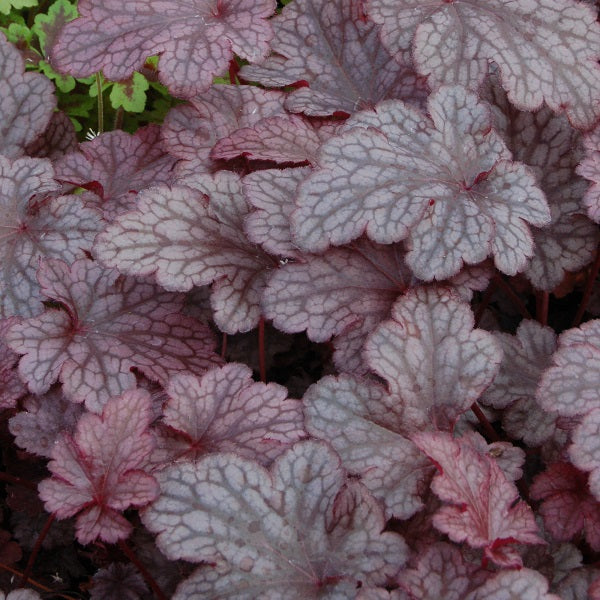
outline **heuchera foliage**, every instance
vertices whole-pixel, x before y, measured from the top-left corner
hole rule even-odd
[[[35,598],[36,591],[17,588],[34,580],[65,598],[76,588],[99,600],[130,598],[471,600],[600,598],[600,229],[600,26],[595,2],[579,0],[451,0],[436,3],[413,0],[55,0],[43,15],[35,0],[0,0],[0,98],[0,382],[1,466],[0,597]],[[134,96],[141,81],[153,104],[129,122],[126,103],[104,120],[110,89]],[[5,567],[24,574],[14,585],[2,574]],[[97,107],[97,114],[78,138],[74,131]],[[77,88],[69,104],[63,90]]]

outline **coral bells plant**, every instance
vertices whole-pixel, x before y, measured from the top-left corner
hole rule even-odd
[[[436,3],[411,0],[52,0],[0,0],[0,516],[0,592],[8,598],[263,599],[409,600],[600,599],[600,26],[596,3],[582,0],[451,0]]]

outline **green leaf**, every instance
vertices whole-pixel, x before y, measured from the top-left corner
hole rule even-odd
[[[145,77],[138,72],[134,72],[133,77],[126,81],[113,83],[114,84],[109,96],[112,107],[116,109],[120,107],[129,112],[143,112],[146,104],[146,92],[149,88],[149,84]]]
[[[25,23],[12,23],[7,27],[2,29],[6,35],[8,41],[21,46],[25,45],[27,46],[31,46],[31,42],[33,35]]]
[[[75,88],[76,82],[72,76],[60,74],[53,70],[50,64],[43,60],[41,60],[38,65],[40,71],[46,75],[50,79],[54,81],[57,88],[62,92],[67,93],[71,91]]]
[[[38,37],[42,51],[46,57],[49,51],[54,42],[59,31],[65,24],[78,16],[77,8],[67,0],[56,0],[50,7],[47,14],[39,14],[35,16],[34,23],[32,30]]]
[[[38,5],[38,0],[0,0],[0,13],[7,14],[13,9],[19,9],[24,8],[33,7]]]

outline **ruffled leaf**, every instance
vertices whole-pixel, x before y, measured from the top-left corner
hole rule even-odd
[[[252,159],[270,160],[279,163],[300,163],[309,162],[313,164],[317,162],[316,158],[321,142],[317,132],[307,120],[295,115],[282,115],[261,120],[254,127],[239,129],[231,135],[219,141],[214,147],[210,156],[215,159],[230,159],[242,155]]]
[[[433,517],[434,526],[456,542],[467,542],[471,547],[483,549],[485,556],[500,566],[521,567],[523,562],[515,549],[507,545],[514,543],[529,544],[545,544],[544,540],[540,538],[533,514],[528,505],[518,499],[518,492],[514,484],[506,478],[494,460],[481,454],[471,445],[442,432],[420,432],[411,437],[417,446],[433,460],[439,470],[432,483],[432,489],[439,498],[453,506],[443,506]]]
[[[157,187],[139,195],[137,210],[123,215],[98,238],[95,247],[96,256],[107,265],[117,267],[121,272],[138,275],[155,275],[158,283],[169,290],[187,291],[194,285],[207,285],[213,283],[211,302],[218,327],[227,333],[248,331],[257,325],[260,315],[259,301],[266,282],[275,261],[259,248],[245,239],[243,220],[250,210],[242,194],[240,177],[229,172],[221,172],[213,177],[200,175],[194,181],[195,190],[185,187]]]
[[[219,140],[227,137],[240,129],[253,127],[263,119],[284,113],[284,94],[278,92],[266,91],[253,86],[243,85],[236,86],[214,85],[207,92],[190,99],[190,104],[175,107],[168,113],[162,128],[163,139],[168,152],[181,160],[176,167],[176,174],[181,178],[201,172],[211,172],[217,167],[210,157],[210,151]]]
[[[75,429],[76,424],[83,411],[83,407],[68,400],[61,392],[58,387],[41,396],[28,396],[23,402],[24,410],[9,419],[9,430],[15,438],[15,443],[30,453],[49,458],[51,457],[52,448],[62,432],[72,433]]]
[[[397,301],[392,310],[392,319],[379,325],[366,341],[364,354],[371,369],[386,380],[391,393],[401,400],[407,414],[405,426],[420,429],[432,426],[440,428],[452,427],[458,416],[469,408],[496,376],[502,357],[502,351],[490,333],[474,328],[474,318],[469,306],[452,291],[442,288],[416,288],[409,291]]]
[[[523,3],[510,0],[478,0],[467,3],[444,2],[438,5],[424,5],[414,0],[367,0],[367,10],[371,19],[382,26],[382,41],[391,53],[402,55],[412,42],[414,59],[418,72],[429,77],[429,82],[435,84],[461,84],[476,91],[488,72],[488,61],[494,61],[500,68],[502,84],[508,93],[510,101],[523,110],[537,110],[545,101],[555,113],[565,110],[573,125],[585,129],[593,125],[600,115],[600,74],[597,62],[600,57],[600,29],[593,9],[573,0],[539,0]]]
[[[409,518],[423,506],[421,494],[430,469],[412,442],[406,437],[404,411],[397,398],[391,396],[378,384],[341,374],[339,378],[325,377],[309,388],[303,398],[306,416],[306,428],[311,435],[328,441],[340,456],[344,467],[352,474],[359,475],[361,481],[375,497],[383,501],[387,515],[403,519]]]
[[[58,189],[50,162],[42,159],[23,158],[12,161],[0,156],[0,209],[3,233],[0,239],[0,316],[18,315],[26,317],[39,314],[42,309],[42,298],[36,275],[40,260],[48,257],[61,259],[70,263],[76,259],[85,256],[85,251],[89,251],[96,234],[102,229],[103,223],[99,213],[85,206],[82,198],[75,196],[64,196],[57,198],[45,198],[46,194]]]
[[[43,133],[49,122],[56,104],[56,100],[53,94],[53,85],[47,78],[37,73],[25,73],[25,64],[20,52],[6,40],[4,34],[0,33],[0,114],[2,118],[2,126],[0,130],[0,154],[6,157],[15,158],[24,154],[25,147]]]
[[[294,169],[269,169],[251,173],[243,179],[243,189],[245,198],[254,209],[245,219],[245,230],[248,237],[253,243],[260,244],[267,252],[284,257],[293,257],[299,254],[297,247],[292,243],[289,219],[294,208],[293,199],[299,183],[305,179],[310,172],[310,168],[296,168]]]
[[[480,587],[465,597],[465,600],[507,600],[515,598],[526,600],[560,600],[559,596],[549,593],[549,587],[548,582],[544,576],[538,572],[531,569],[524,568],[516,570],[502,570],[491,577]]]
[[[528,165],[535,173],[540,186],[546,196],[551,212],[551,223],[541,229],[534,227],[532,231],[535,246],[533,257],[524,272],[537,289],[552,291],[563,279],[566,271],[575,271],[592,261],[600,237],[597,226],[582,214],[582,199],[585,189],[585,182],[575,174],[575,168],[580,158],[580,134],[569,125],[565,116],[556,116],[546,106],[535,113],[519,111],[509,104],[495,77],[490,92],[494,113],[494,125],[503,136],[515,159]]]
[[[59,303],[60,308],[49,308],[38,317],[24,320],[12,326],[5,338],[14,351],[24,355],[19,364],[19,371],[33,393],[43,394],[57,378],[62,382],[64,394],[74,402],[85,402],[89,410],[100,413],[107,399],[137,385],[131,367],[135,366],[150,378],[164,384],[169,377],[180,371],[200,373],[221,361],[213,352],[214,339],[209,327],[181,314],[183,298],[165,291],[152,284],[129,278],[123,279],[114,271],[101,268],[98,264],[85,259],[76,261],[70,269],[63,261],[49,260],[42,264],[39,275],[45,297]]]
[[[55,161],[64,155],[77,150],[77,139],[74,127],[69,117],[63,111],[56,111],[52,115],[47,127],[37,138],[27,145],[25,149],[27,154],[33,157],[48,158]]]
[[[577,173],[591,182],[591,183],[583,199],[583,204],[587,211],[588,217],[597,223],[600,223],[600,127],[598,127],[583,138],[585,151],[585,155],[581,163],[577,169]]]
[[[489,110],[475,95],[459,87],[443,87],[430,97],[428,107],[432,119],[398,101],[382,102],[375,110],[359,113],[348,121],[340,134],[323,145],[319,160],[319,167],[299,189],[296,210],[293,215],[295,241],[308,250],[321,252],[330,244],[338,245],[349,242],[364,233],[374,241],[385,244],[407,238],[410,249],[407,262],[416,275],[423,280],[447,278],[459,272],[463,263],[476,264],[492,254],[497,268],[510,275],[522,270],[533,251],[532,237],[527,223],[540,226],[550,223],[550,215],[546,201],[533,176],[522,164],[509,162],[510,153],[498,135],[492,130]]]
[[[170,379],[167,388],[168,400],[164,408],[163,422],[173,433],[169,435],[165,433],[158,435],[158,450],[153,457],[153,462],[167,464],[183,458],[191,460],[196,459],[209,452],[230,451],[265,464],[269,463],[285,450],[289,445],[305,436],[300,401],[287,399],[287,390],[282,386],[272,383],[267,385],[252,381],[252,372],[246,365],[230,363],[220,368],[210,370],[200,379],[190,375],[176,375]]]
[[[556,412],[563,416],[571,417],[585,414],[592,409],[600,407],[600,391],[598,384],[600,377],[600,320],[592,320],[578,328],[570,329],[561,334],[557,351],[552,355],[552,366],[543,373],[536,395],[537,402],[547,411]]]
[[[394,61],[378,39],[379,28],[365,18],[362,0],[295,0],[272,20],[275,32],[272,47],[275,54],[259,66],[250,65],[243,68],[241,73],[244,78],[257,81],[267,86],[279,87],[301,82],[309,85],[292,92],[286,101],[286,108],[291,111],[324,116],[340,112],[351,114],[361,109],[373,107],[377,102],[389,98],[400,99],[417,104],[423,104],[428,90],[424,78],[418,77],[409,63],[399,63]]]
[[[558,541],[564,542],[569,541],[579,533],[583,531],[586,539],[592,548],[597,551],[600,547],[600,504],[590,493],[587,483],[587,476],[568,463],[558,462],[551,465],[542,473],[537,476],[530,488],[531,499],[542,501],[539,512],[543,519],[545,529]]]
[[[139,130],[133,135],[117,130],[99,135],[91,141],[81,144],[80,151],[69,154],[58,161],[55,167],[57,179],[71,184],[89,189],[97,194],[101,200],[97,203],[107,219],[112,220],[122,213],[135,208],[137,192],[148,187],[170,182],[175,159],[166,153],[160,141],[160,127],[150,126]]]
[[[448,600],[463,600],[468,592],[473,586],[477,569],[474,565],[466,563],[459,549],[446,543],[438,543],[428,548],[419,555],[415,568],[403,570],[399,577],[400,586],[409,593],[410,597],[425,600],[443,599]]]
[[[144,471],[148,457],[152,450],[153,440],[147,429],[152,417],[149,394],[143,390],[132,390],[107,402],[101,416],[87,413],[80,418],[74,436],[64,434],[54,447],[49,468],[53,475],[39,484],[39,492],[47,511],[62,519],[78,514],[76,528],[78,541],[84,545],[98,539],[112,543],[127,537],[133,528],[120,513],[131,506],[140,507],[152,502],[158,495],[159,489],[156,479]]]
[[[210,455],[199,462],[176,464],[158,474],[161,485],[161,497],[143,513],[144,524],[157,535],[157,545],[168,557],[217,563],[217,567],[202,566],[185,586],[186,591],[202,597],[215,597],[248,593],[256,597],[280,597],[283,589],[288,599],[320,598],[339,589],[347,594],[359,581],[369,585],[384,585],[387,578],[394,575],[407,558],[407,548],[401,536],[390,532],[381,533],[385,523],[381,509],[359,482],[344,484],[345,475],[334,452],[321,442],[299,442],[278,459],[269,471],[252,462],[232,454]]]
[[[18,355],[11,350],[7,345],[3,343],[2,337],[9,327],[16,322],[16,318],[9,318],[11,319],[0,320],[0,408],[13,408],[19,398],[25,395],[27,391],[25,385],[21,380],[18,375],[16,367],[18,360]]]
[[[183,0],[172,0],[167,3],[157,0],[134,0],[124,4],[117,0],[81,0],[78,5],[80,17],[65,26],[52,50],[52,62],[55,67],[76,77],[85,77],[102,70],[107,78],[114,81],[126,80],[133,71],[142,67],[146,57],[161,54],[159,78],[175,95],[190,97],[207,90],[215,76],[225,71],[234,53],[247,60],[259,60],[267,55],[272,32],[270,25],[266,20],[275,10],[275,2],[270,0],[195,0],[191,3]]]
[[[548,413],[535,400],[537,387],[543,373],[550,363],[551,357],[557,346],[557,337],[553,330],[531,320],[523,320],[518,328],[515,336],[498,332],[493,334],[503,349],[503,360],[498,374],[481,398],[482,402],[497,409],[506,409],[503,414],[503,422],[513,436],[522,439],[529,445],[539,445],[551,437],[556,427],[557,415]]]

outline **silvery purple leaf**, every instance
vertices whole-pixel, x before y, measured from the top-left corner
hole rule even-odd
[[[476,264],[493,254],[497,268],[510,275],[522,270],[533,253],[533,242],[528,223],[540,226],[550,223],[550,214],[546,201],[532,174],[524,165],[510,161],[510,152],[492,128],[489,108],[473,94],[460,87],[443,87],[430,97],[428,107],[431,118],[399,101],[385,101],[373,111],[364,111],[350,118],[340,134],[323,145],[319,160],[319,167],[299,189],[296,210],[292,216],[294,240],[304,249],[316,252],[324,250],[329,244],[340,245],[357,238],[364,232],[371,240],[386,244],[406,238],[410,250],[406,261],[416,275],[423,280],[442,279],[458,274],[464,263]]]
[[[251,65],[243,67],[241,74],[245,79],[257,81],[267,86],[280,87],[301,82],[309,85],[292,92],[286,101],[286,108],[292,112],[301,112],[314,116],[325,116],[340,112],[350,114],[362,109],[372,107],[381,100],[395,98],[419,105],[423,104],[428,92],[425,78],[417,76],[409,61],[399,63],[394,61],[379,39],[379,27],[365,18],[362,0],[295,0],[271,21],[276,34],[271,44],[275,54],[258,66]]]
[[[429,78],[430,85],[461,84],[476,91],[487,73],[489,61],[494,61],[500,69],[502,85],[508,93],[509,100],[522,110],[537,110],[545,101],[554,112],[565,111],[574,126],[584,129],[591,127],[600,116],[600,82],[598,60],[600,56],[600,26],[596,21],[596,11],[580,2],[572,0],[535,0],[528,2],[515,2],[511,0],[475,0],[466,3],[446,2],[431,5],[415,0],[367,0],[366,9],[371,19],[382,26],[381,40],[391,53],[401,55],[411,46],[417,70]]]
[[[0,112],[2,123],[0,130],[0,154],[6,157],[15,158],[24,154],[26,146],[32,142],[44,132],[50,120],[57,101],[53,94],[53,85],[47,78],[38,73],[25,72],[25,63],[19,51],[7,41],[3,33],[0,33]]]
[[[119,0],[81,0],[78,5],[79,18],[65,25],[52,49],[51,63],[54,67],[75,77],[85,77],[102,70],[107,78],[114,81],[126,80],[135,70],[139,70],[148,56],[160,54],[159,78],[175,96],[191,97],[207,90],[212,83],[213,77],[225,71],[234,53],[247,60],[259,60],[268,54],[272,30],[266,19],[273,14],[276,6],[274,0],[178,0],[130,0],[124,3]]]

